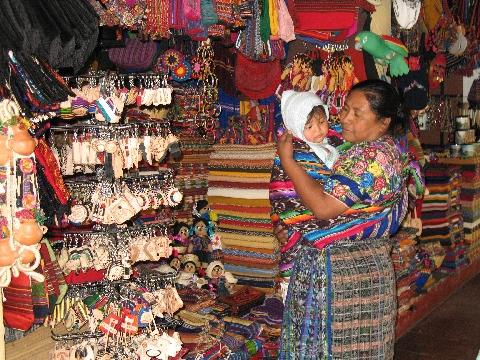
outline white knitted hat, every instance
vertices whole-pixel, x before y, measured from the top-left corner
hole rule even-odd
[[[329,111],[327,106],[322,102],[318,96],[310,92],[298,92],[291,90],[287,90],[282,93],[281,104],[281,111],[284,124],[287,130],[290,130],[294,136],[306,142],[319,158],[330,168],[338,157],[338,153],[334,147],[327,144],[327,139],[325,138],[322,144],[309,142],[305,138],[303,134],[304,128],[310,113],[315,106],[323,106],[328,121],[329,115]]]

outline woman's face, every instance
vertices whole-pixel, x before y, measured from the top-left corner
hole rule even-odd
[[[378,119],[377,115],[371,110],[369,102],[362,91],[352,91],[347,97],[344,106],[339,114],[342,127],[342,132],[345,140],[354,143],[359,143],[365,141],[372,141],[377,139],[386,133],[390,122],[390,118]]]

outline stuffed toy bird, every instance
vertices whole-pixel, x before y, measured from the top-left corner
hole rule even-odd
[[[391,76],[395,77],[408,74],[409,70],[408,64],[404,58],[408,56],[408,51],[404,44],[399,40],[393,37],[385,35],[380,36],[370,31],[363,31],[358,33],[355,39],[355,46],[356,50],[364,50],[373,56],[376,62],[382,65],[389,65],[390,73]]]

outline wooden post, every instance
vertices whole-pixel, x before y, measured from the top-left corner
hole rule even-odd
[[[0,288],[0,360],[5,360],[5,331],[3,317],[3,288]]]

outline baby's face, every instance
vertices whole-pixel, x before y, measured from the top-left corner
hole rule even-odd
[[[304,129],[303,134],[306,140],[313,143],[321,143],[327,135],[328,131],[328,123],[323,114],[315,113],[305,125]]]

